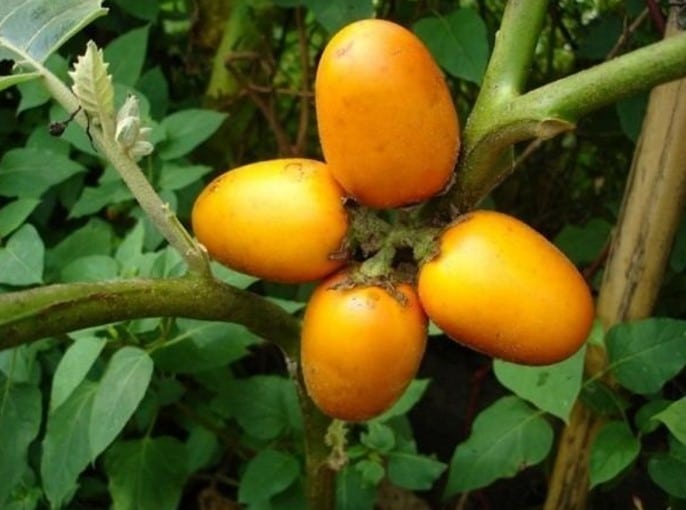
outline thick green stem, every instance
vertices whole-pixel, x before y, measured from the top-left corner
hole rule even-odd
[[[287,353],[298,353],[299,321],[277,305],[251,292],[243,291],[211,278],[191,274],[183,278],[161,279],[132,279],[90,283],[56,284],[23,291],[0,294],[0,350],[42,338],[115,321],[149,317],[171,316],[240,323],[258,335],[276,343]]]
[[[190,271],[205,274],[210,272],[208,260],[205,252],[182,225],[166,203],[162,201],[140,168],[132,159],[122,152],[114,140],[106,138],[101,130],[91,125],[89,131],[98,149],[102,154],[117,170],[144,211],[166,239],[182,256],[187,263]],[[78,100],[64,83],[48,70],[39,64],[35,63],[37,70],[41,73],[44,84],[55,100],[68,112],[76,111],[79,106]],[[88,125],[88,121],[85,114],[81,113],[74,118],[85,130]]]
[[[642,48],[518,96],[516,88],[508,87],[505,92],[501,91],[494,107],[486,106],[475,112],[473,117],[468,121],[464,136],[463,153],[455,184],[448,197],[450,204],[461,211],[473,208],[511,171],[511,165],[503,164],[503,155],[516,143],[535,138],[549,138],[575,127],[575,122],[583,115],[636,93],[682,77],[686,74],[686,33]],[[513,76],[512,70],[506,76]],[[512,94],[508,99],[506,92]],[[495,74],[492,79],[497,82]]]

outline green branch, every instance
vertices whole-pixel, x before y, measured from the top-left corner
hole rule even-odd
[[[90,283],[55,284],[23,291],[0,294],[0,350],[46,337],[116,321],[150,317],[182,317],[240,323],[257,335],[278,344],[292,359],[298,359],[299,321],[277,305],[256,294],[238,289],[211,278],[194,275],[169,279],[129,279]]]
[[[474,207],[509,174],[512,168],[506,152],[516,143],[537,138],[546,139],[573,129],[579,118],[593,111],[644,90],[686,76],[686,33],[642,48],[520,95],[519,88],[523,83],[524,72],[517,73],[501,60],[509,57],[517,65],[525,67],[527,60],[523,54],[516,60],[511,52],[516,50],[499,49],[505,39],[497,41],[484,85],[497,84],[484,91],[485,99],[479,98],[477,105],[465,128],[462,155],[454,186],[445,200],[458,211],[465,211]],[[506,86],[498,88],[499,72],[504,74]],[[523,2],[512,2],[511,16]],[[528,53],[531,48],[523,48],[522,53]],[[527,16],[521,8],[518,15]],[[531,25],[538,26],[535,19]]]

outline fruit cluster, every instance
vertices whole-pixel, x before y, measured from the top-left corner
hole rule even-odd
[[[420,262],[415,281],[409,282],[360,282],[345,247],[352,220],[345,204],[347,199],[372,209],[396,208],[419,203],[443,191],[450,183],[460,147],[459,120],[442,74],[426,47],[410,31],[385,20],[363,20],[346,26],[327,43],[316,72],[315,91],[317,126],[325,162],[297,158],[263,161],[232,170],[213,180],[197,198],[191,217],[195,235],[215,259],[232,268],[272,281],[296,283],[323,279],[310,298],[302,323],[301,360],[305,385],[314,402],[329,416],[351,421],[366,420],[383,412],[397,400],[417,372],[425,348],[429,318],[452,339],[486,354],[519,363],[549,365],[577,352],[589,333],[594,313],[592,297],[584,280],[570,261],[541,235],[514,218],[492,211],[476,211],[460,216],[440,233],[436,255]]]

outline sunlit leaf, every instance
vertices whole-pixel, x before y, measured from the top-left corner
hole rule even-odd
[[[654,415],[653,419],[658,420],[666,425],[675,438],[684,445],[686,445],[686,397],[674,402],[670,405],[660,412]]]
[[[631,464],[638,455],[640,448],[639,442],[625,422],[621,421],[605,423],[593,441],[591,448],[589,463],[589,472],[591,487],[595,486],[613,479]]]

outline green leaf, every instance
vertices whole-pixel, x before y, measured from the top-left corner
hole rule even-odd
[[[565,225],[553,242],[577,265],[587,265],[596,260],[608,241],[612,227],[611,223],[599,218],[593,218],[583,226],[569,225]]]
[[[21,198],[9,203],[0,209],[0,238],[4,237],[12,232],[20,226],[36,208],[41,200],[30,198]]]
[[[248,352],[249,347],[262,341],[243,326],[238,324],[187,319],[177,319],[178,334],[170,339],[164,346],[154,351],[153,358],[157,367],[163,370],[178,373],[192,373],[226,365],[244,357]]]
[[[590,453],[589,464],[591,487],[612,480],[632,463],[638,455],[640,448],[639,442],[625,422],[621,421],[613,421],[603,425],[593,442]]]
[[[95,282],[116,279],[119,273],[119,265],[113,258],[105,255],[87,255],[87,256],[76,258],[64,266],[61,273],[61,280],[66,283],[75,282]]]
[[[374,13],[374,6],[372,0],[339,0],[334,2],[327,0],[304,0],[303,2],[313,13],[318,22],[330,33],[334,33],[345,25],[357,20],[373,17]]]
[[[454,494],[487,486],[499,478],[510,477],[529,466],[536,464],[544,459],[552,447],[553,433],[551,426],[543,417],[541,412],[535,410],[517,397],[511,396],[502,398],[480,413],[474,422],[471,436],[456,449],[451,460],[445,492],[446,498]]]
[[[621,394],[599,380],[588,380],[583,384],[580,398],[584,404],[595,412],[606,416],[621,415],[623,410],[629,407],[629,404]]]
[[[636,143],[640,134],[645,114],[647,109],[648,97],[648,93],[645,92],[640,94],[621,100],[616,103],[616,108],[622,130],[627,137],[633,142]]]
[[[660,426],[659,420],[653,419],[656,415],[668,407],[672,402],[668,400],[660,399],[651,400],[640,407],[635,416],[635,424],[641,434],[647,434],[657,430]]]
[[[577,56],[598,60],[603,60],[614,46],[623,30],[623,20],[617,15],[609,12],[606,16],[601,16],[588,25],[587,33],[583,39],[577,52]]]
[[[366,458],[359,461],[354,464],[355,469],[359,472],[365,484],[375,486],[379,484],[385,475],[386,470],[382,464],[380,458]]]
[[[37,78],[41,77],[41,73],[37,72],[27,72],[23,73],[19,73],[5,76],[0,76],[0,91],[8,88],[18,84],[29,82]]]
[[[217,458],[223,451],[218,440],[216,435],[203,426],[197,425],[191,428],[186,442],[187,458],[187,469],[190,474],[210,466],[213,460]]]
[[[142,2],[138,0],[116,0],[116,3],[124,10],[133,16],[143,20],[150,21],[155,20],[159,11],[160,5],[158,2]]]
[[[186,155],[208,138],[218,129],[226,117],[224,114],[209,110],[195,109],[188,109],[173,113],[162,120],[161,126],[167,134],[167,138],[158,144],[158,151],[161,158],[165,160],[170,160]]]
[[[5,508],[5,504],[12,490],[20,481],[23,474],[28,467],[28,448],[38,434],[41,422],[41,393],[37,387],[29,384],[18,384],[4,378],[0,377],[0,507]]]
[[[42,0],[4,0],[0,5],[0,60],[7,59],[22,63],[27,57],[42,63],[67,40],[96,18],[105,14],[108,10],[101,7],[102,0],[57,0],[46,2]]]
[[[298,477],[300,470],[298,461],[292,455],[270,449],[264,449],[249,461],[241,478],[238,493],[238,501],[244,503],[252,503],[267,500],[288,488]]]
[[[69,216],[71,218],[78,218],[96,213],[107,206],[121,203],[133,199],[133,195],[127,186],[123,182],[117,181],[106,181],[94,187],[85,187],[81,195],[71,210]]]
[[[428,387],[430,380],[428,379],[415,379],[410,384],[398,401],[389,409],[379,416],[373,419],[372,421],[384,422],[398,416],[402,416],[408,413],[420,400]]]
[[[146,437],[137,440],[117,442],[109,449],[105,456],[105,468],[109,481],[108,486],[113,502],[112,510],[149,510],[174,509],[178,507],[187,474],[186,467],[186,450],[184,444],[172,437],[163,436],[155,438]]]
[[[43,243],[36,229],[31,224],[25,224],[8,239],[6,245],[0,248],[0,283],[19,286],[43,283],[44,255],[45,251]]]
[[[503,385],[520,397],[530,402],[543,411],[550,413],[567,422],[572,408],[581,389],[584,359],[586,348],[582,348],[573,356],[557,364],[545,366],[524,366],[495,359],[493,367],[496,377]]]
[[[118,83],[133,87],[141,75],[147,49],[149,26],[144,26],[131,30],[121,35],[109,43],[103,52],[105,60],[109,65],[108,71],[112,76],[114,81]]]
[[[126,346],[117,351],[112,357],[103,376],[98,385],[93,404],[89,432],[91,460],[95,459],[116,437],[124,427],[137,408],[146,392],[153,372],[153,362],[146,352],[136,347]]]
[[[168,109],[169,103],[169,85],[164,74],[158,65],[143,74],[136,85],[136,89],[148,100],[150,107],[149,116],[155,120],[164,117]]]
[[[228,284],[236,287],[240,289],[245,289],[259,280],[259,278],[233,270],[212,260],[211,265],[213,274],[219,279]]]
[[[296,389],[291,381],[282,377],[270,375],[259,375],[244,379],[234,380],[224,388],[220,389],[220,394],[214,403],[214,407],[235,418],[244,430],[254,437],[263,440],[269,440],[274,439],[291,428],[296,428],[290,410],[292,402],[297,401]]]
[[[662,411],[654,415],[653,419],[658,420],[665,424],[676,439],[686,446],[686,397],[679,400],[674,402]]]
[[[609,330],[606,338],[609,366],[618,381],[626,388],[635,393],[646,394],[658,392],[663,385],[681,371],[686,364],[686,321],[653,318],[615,325]]]
[[[395,445],[395,435],[392,428],[378,421],[372,421],[367,424],[367,431],[363,432],[360,437],[361,443],[371,449],[383,453],[389,452]]]
[[[203,176],[213,171],[212,167],[203,165],[190,165],[184,166],[166,162],[163,166],[158,181],[158,185],[161,189],[168,190],[176,190],[181,189],[197,181]]]
[[[0,195],[6,197],[39,198],[46,191],[55,185],[64,181],[76,174],[86,171],[83,166],[65,157],[48,150],[33,148],[17,148],[6,151],[0,162]]]
[[[50,412],[54,410],[67,400],[84,379],[106,344],[106,339],[87,334],[78,337],[67,349],[58,364],[53,377],[50,400]]]
[[[336,478],[336,487],[335,492],[336,510],[373,510],[376,499],[376,486],[366,483],[360,472],[356,469],[352,465],[348,464],[339,472]]]
[[[445,16],[426,17],[420,20],[413,27],[416,34],[427,46],[440,66],[453,76],[480,84],[483,77],[488,59],[489,50],[487,30],[485,24],[476,11],[470,8],[461,8]]]
[[[41,476],[45,495],[53,507],[58,508],[70,500],[76,488],[76,484],[79,474],[89,465],[91,449],[88,434],[92,408],[97,386],[89,381],[84,381],[71,395],[64,403],[48,415],[46,432],[42,443]]]
[[[47,253],[46,260],[46,266],[49,272],[54,273],[58,273],[62,268],[73,260],[80,257],[91,255],[109,255],[112,248],[113,238],[112,227],[100,219],[94,218],[87,222],[83,227],[73,231],[58,244]]]
[[[17,113],[42,105],[48,102],[52,97],[44,85],[43,80],[32,80],[18,85],[18,89],[21,95],[21,100],[17,108]],[[58,54],[53,54],[46,60],[45,67],[65,82],[67,78],[68,62]],[[49,132],[44,126],[40,126],[44,132]]]
[[[654,455],[648,462],[648,472],[651,479],[667,493],[676,498],[686,499],[686,445],[680,444],[670,437],[670,453]]]
[[[429,490],[447,467],[445,463],[436,460],[429,457],[409,452],[394,451],[389,453],[387,457],[387,469],[389,480],[395,485],[409,490],[418,491]]]

